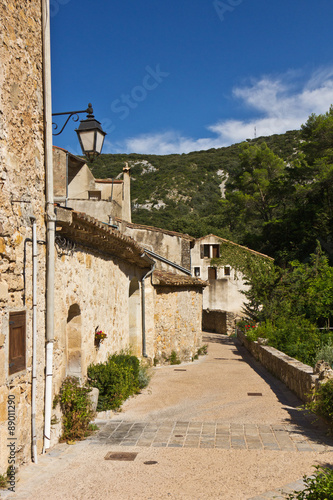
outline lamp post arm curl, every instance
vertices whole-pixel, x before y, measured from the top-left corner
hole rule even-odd
[[[73,118],[73,121],[76,122],[80,119],[78,115],[82,113],[88,113],[86,114],[91,115],[93,114],[93,110],[92,105],[90,102],[87,109],[83,110],[74,111],[57,113],[52,113],[52,116],[63,116],[68,115],[68,117],[65,122],[63,126],[59,132],[51,134],[54,136],[57,136],[61,134],[65,128],[70,119]],[[58,126],[54,121],[52,124],[54,130],[58,130]]]

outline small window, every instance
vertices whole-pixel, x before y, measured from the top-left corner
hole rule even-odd
[[[195,277],[199,277],[200,275],[200,267],[194,267],[194,275]]]
[[[26,315],[25,311],[21,312],[13,312],[9,314],[9,375],[10,375],[25,369],[26,367]]]
[[[224,275],[226,276],[230,276],[231,274],[231,270],[230,266],[225,266],[224,269]]]
[[[89,200],[101,200],[101,191],[97,190],[92,190],[94,191],[88,191]]]
[[[217,278],[217,268],[213,267],[208,267],[208,280],[216,280]]]

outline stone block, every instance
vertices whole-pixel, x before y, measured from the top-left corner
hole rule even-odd
[[[90,400],[92,404],[92,408],[95,412],[96,411],[98,402],[99,393],[99,389],[97,388],[92,388],[92,389],[88,394]]]
[[[0,284],[0,300],[3,301],[7,301],[8,299],[8,285],[5,281],[1,281]]]

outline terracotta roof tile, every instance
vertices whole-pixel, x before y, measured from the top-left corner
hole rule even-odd
[[[186,275],[180,275],[169,272],[158,270],[154,270],[152,277],[152,282],[154,286],[169,286],[204,287],[209,285],[209,283],[201,280],[201,279],[193,277]]]
[[[192,241],[195,241],[195,238],[187,234],[185,234],[160,228],[135,223],[124,221],[121,219],[116,217],[115,220],[116,220],[121,223],[121,222],[125,222],[127,227],[152,231],[154,231],[173,236],[178,236],[184,239]]]
[[[64,236],[92,249],[108,255],[111,255],[136,265],[141,268],[150,268],[154,261],[150,257],[146,255],[144,249],[131,238],[122,234],[117,230],[84,213],[67,210],[61,207],[57,207],[57,234]]]

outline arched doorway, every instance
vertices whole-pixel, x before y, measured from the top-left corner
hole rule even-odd
[[[66,330],[67,348],[67,369],[66,371],[68,376],[73,376],[77,377],[81,379],[82,375],[81,352],[81,341],[82,333],[81,316],[81,312],[80,308],[78,304],[74,304],[70,306],[68,311],[67,324]]]
[[[137,278],[133,278],[130,283],[129,290],[129,339],[130,347],[132,351],[135,356],[141,356],[142,349],[141,326],[141,310],[140,289],[139,282]]]

